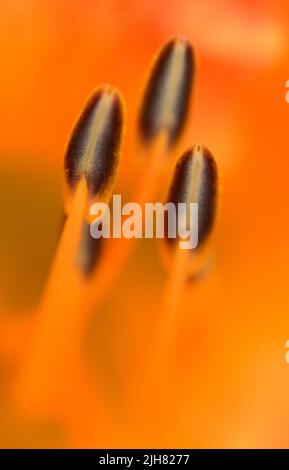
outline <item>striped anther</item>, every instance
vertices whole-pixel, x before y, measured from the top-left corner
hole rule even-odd
[[[158,54],[147,83],[140,112],[139,123],[140,136],[145,143],[149,143],[153,139],[162,131],[167,132],[168,145],[173,145],[178,138],[184,126],[188,111],[195,68],[195,63],[193,50],[191,45],[186,39],[180,38],[176,38],[170,40],[163,46]]]
[[[101,87],[92,95],[78,119],[71,136],[67,149],[65,157],[65,167],[66,181],[69,192],[73,194],[80,179],[84,177],[87,184],[88,194],[90,202],[97,200],[105,201],[106,203],[110,199],[120,161],[120,149],[122,136],[123,122],[123,107],[121,99],[118,92],[109,86]]]
[[[212,231],[215,219],[217,206],[217,200],[218,180],[216,163],[211,153],[208,148],[202,145],[195,145],[184,152],[177,162],[174,171],[172,180],[167,198],[167,202],[180,203],[198,203],[198,248],[204,243]],[[167,238],[167,243],[172,243],[176,241],[171,238]]]

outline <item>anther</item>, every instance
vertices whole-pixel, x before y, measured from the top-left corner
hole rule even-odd
[[[85,178],[90,202],[97,200],[108,202],[110,198],[115,181],[120,159],[120,152],[123,124],[123,107],[121,99],[118,92],[109,86],[103,86],[92,95],[80,116],[75,126],[70,140],[67,149],[65,157],[65,167],[66,179],[69,195],[73,194],[80,179]]]
[[[195,145],[184,152],[177,162],[174,171],[171,184],[168,193],[167,202],[173,202],[174,204],[183,203],[198,203],[198,248],[202,245],[208,237],[212,231],[216,215],[218,180],[216,163],[211,153],[208,148],[202,145]],[[168,244],[175,241],[171,238],[167,238]]]
[[[167,42],[161,49],[152,68],[145,91],[140,113],[139,124],[140,136],[145,143],[149,143],[153,139],[162,131],[167,132],[168,145],[173,145],[180,135],[185,123],[188,111],[193,79],[195,67],[194,53],[191,45],[186,39],[180,38],[176,38]]]

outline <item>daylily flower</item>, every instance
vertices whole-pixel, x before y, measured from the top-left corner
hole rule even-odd
[[[0,81],[1,121],[0,150],[1,159],[0,372],[0,446],[8,447],[287,447],[289,367],[285,359],[285,344],[289,336],[288,299],[288,183],[287,132],[289,107],[285,100],[288,71],[287,49],[288,7],[285,1],[188,1],[170,0],[164,4],[153,1],[74,0],[2,0],[0,24],[1,33],[0,48],[2,64]],[[200,275],[185,283],[177,309],[166,378],[159,386],[159,407],[140,390],[150,348],[156,339],[158,307],[167,281],[167,266],[162,263],[161,248],[156,240],[141,240],[121,272],[98,306],[87,298],[91,313],[73,320],[69,313],[76,310],[77,302],[68,304],[70,309],[53,311],[59,328],[53,330],[54,323],[42,323],[39,308],[61,229],[64,150],[75,118],[93,89],[104,82],[120,89],[126,103],[126,121],[121,162],[114,191],[128,197],[137,184],[144,165],[143,154],[139,161],[136,137],[141,97],[154,53],[169,37],[184,36],[193,44],[196,56],[196,77],[189,123],[178,145],[178,156],[197,141],[208,146],[216,159],[221,181],[220,206],[210,261]],[[60,287],[71,300],[68,279],[62,278]],[[32,351],[40,351],[41,355],[32,358],[37,367],[30,369]],[[165,180],[171,170],[171,166],[162,175]],[[50,312],[56,300],[50,296]],[[114,271],[112,259],[107,271]]]

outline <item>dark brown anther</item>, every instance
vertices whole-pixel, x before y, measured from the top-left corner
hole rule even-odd
[[[115,181],[120,159],[120,152],[123,124],[123,107],[121,99],[118,92],[109,86],[103,86],[92,95],[80,116],[75,126],[70,140],[67,149],[65,157],[65,166],[66,180],[70,194],[74,192],[79,181],[83,176],[86,180],[90,202],[99,200],[107,202],[110,198]]]
[[[188,111],[195,68],[195,63],[193,49],[190,43],[186,39],[176,38],[169,41],[163,46],[158,54],[147,83],[140,112],[139,124],[140,136],[145,143],[149,143],[162,131],[167,132],[168,145],[172,146],[179,137],[184,126]]]
[[[198,248],[204,243],[212,231],[215,219],[217,206],[217,198],[218,180],[216,163],[211,153],[208,148],[202,145],[194,145],[193,147],[184,152],[177,162],[175,168],[167,199],[167,202],[171,202],[177,205],[179,203],[198,203]],[[172,238],[167,238],[168,243],[172,244],[175,240]]]

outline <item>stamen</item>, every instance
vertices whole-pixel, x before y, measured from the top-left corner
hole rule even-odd
[[[158,134],[163,130],[167,132],[168,145],[172,146],[180,135],[183,128],[188,111],[194,73],[195,67],[194,53],[191,45],[186,39],[178,39],[172,39],[164,45],[158,54],[150,75],[145,91],[140,113],[139,126],[141,138],[145,143],[149,143]]]
[[[176,238],[169,238],[166,232],[166,241],[169,245],[169,252],[168,276],[160,306],[156,328],[155,340],[152,344],[152,348],[149,354],[147,369],[151,375],[144,380],[150,380],[150,389],[154,391],[150,399],[159,404],[162,399],[160,392],[167,383],[169,372],[169,356],[175,338],[176,326],[180,314],[179,303],[189,274],[192,275],[190,265],[194,264],[194,276],[200,273],[200,261],[204,261],[203,250],[198,251],[197,257],[192,257],[191,252],[180,248]],[[212,231],[216,212],[217,186],[217,168],[213,157],[209,150],[203,145],[195,145],[184,153],[178,160],[175,167],[171,184],[169,190],[167,202],[177,203],[198,203],[198,232],[199,240],[197,248],[205,242]]]
[[[40,310],[35,343],[32,347],[32,354],[27,363],[26,379],[20,383],[19,390],[25,390],[35,398],[41,401],[45,395],[47,388],[54,389],[65,361],[69,362],[71,352],[76,346],[83,318],[81,309],[86,283],[79,275],[79,270],[75,269],[75,261],[83,275],[88,275],[94,267],[100,245],[98,240],[91,239],[87,222],[88,204],[97,201],[108,202],[112,193],[120,159],[120,148],[123,124],[123,107],[119,93],[106,85],[96,91],[91,98],[79,118],[72,134],[65,157],[66,185],[66,198],[65,205],[66,219]],[[39,386],[34,391],[35,377],[38,377]],[[49,351],[49,355],[45,355],[45,351]],[[60,357],[64,362],[60,363]]]

